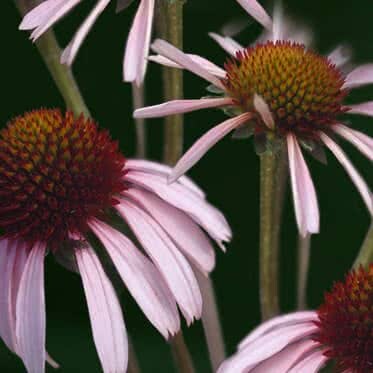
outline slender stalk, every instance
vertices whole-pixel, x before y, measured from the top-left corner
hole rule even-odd
[[[275,243],[274,216],[276,200],[276,183],[277,167],[278,161],[275,155],[268,152],[261,155],[260,196],[260,263],[260,299],[262,319],[266,320],[279,313],[278,269],[279,253]]]
[[[140,368],[139,366],[137,357],[134,348],[131,337],[128,334],[129,353],[129,357],[128,364],[127,373],[140,373]]]
[[[364,267],[368,267],[372,262],[373,264],[373,222],[372,222],[358,255],[353,266],[354,269],[358,269],[361,264]]]
[[[304,238],[299,234],[298,243],[298,268],[297,291],[297,308],[300,310],[307,308],[307,285],[309,268],[310,254],[311,239],[311,235],[307,234]]]
[[[136,121],[136,139],[137,143],[136,148],[136,154],[138,158],[146,158],[146,145],[147,137],[145,125],[145,120],[142,118],[138,118]],[[145,106],[144,99],[144,85],[138,86],[134,82],[132,85],[133,105],[135,109],[141,108]]]
[[[177,368],[180,373],[193,373],[195,372],[192,360],[184,339],[182,332],[181,331],[171,339],[170,342],[171,349],[175,364]]]

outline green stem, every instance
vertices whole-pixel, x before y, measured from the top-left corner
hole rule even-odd
[[[353,266],[354,269],[359,269],[360,265],[366,268],[372,263],[373,263],[373,222],[372,222],[358,255]]]
[[[171,349],[175,364],[177,368],[180,373],[193,373],[195,372],[190,354],[185,342],[184,337],[181,331],[173,337],[170,342]]]
[[[72,72],[69,67],[60,63],[61,50],[59,46],[53,31],[49,30],[40,37],[36,43],[37,48],[40,54],[59,90],[64,99],[67,108],[72,110],[76,115],[80,115],[82,113],[86,116],[90,116],[89,111],[80,92]],[[23,15],[34,6],[38,4],[38,1],[15,0],[16,5],[20,11],[21,15]]]
[[[275,220],[276,190],[276,181],[278,162],[275,155],[267,152],[261,155],[260,190],[260,255],[260,302],[262,319],[266,320],[279,313],[278,266],[279,257],[278,252],[278,244],[276,244],[276,238],[274,226]]]
[[[311,239],[311,235],[307,234],[304,238],[299,234],[298,245],[298,268],[297,291],[297,307],[300,311],[307,308],[307,285],[309,268],[310,254]]]
[[[145,120],[142,118],[136,118],[136,139],[137,143],[136,148],[136,156],[139,158],[146,158],[146,146],[147,136],[145,124]],[[133,103],[134,109],[136,109],[144,107],[144,85],[138,86],[134,82],[132,85]]]

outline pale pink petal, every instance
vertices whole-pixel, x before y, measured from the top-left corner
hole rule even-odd
[[[371,215],[373,215],[373,206],[372,195],[369,188],[364,180],[354,167],[345,154],[341,148],[329,137],[325,133],[320,133],[320,138],[335,156],[344,168],[360,193]]]
[[[109,4],[110,0],[99,0],[95,6],[81,26],[67,47],[66,47],[61,56],[61,63],[65,63],[71,65],[81,45],[95,22],[99,16],[104,10],[108,4]]]
[[[215,99],[209,98],[207,99],[183,100],[177,100],[169,101],[159,105],[151,106],[135,110],[134,114],[134,118],[151,118],[162,117],[170,115],[190,112],[199,110],[207,108],[212,108],[226,106],[234,104],[231,98],[217,98]]]
[[[122,199],[120,204],[116,207],[121,216],[126,220],[145,250],[165,279],[179,306],[189,325],[195,319],[200,319],[202,310],[202,300],[201,295],[196,278],[190,266],[184,257],[179,251],[171,240],[159,225],[148,215],[138,207],[126,200]]]
[[[164,229],[182,251],[202,272],[206,274],[212,271],[215,265],[215,252],[208,238],[191,218],[180,210],[165,202],[155,195],[144,190],[131,188],[126,191],[125,195],[133,199],[145,209]]]
[[[298,324],[303,323],[308,323],[319,320],[317,314],[315,311],[300,311],[289,314],[282,315],[272,318],[265,322],[260,325],[256,328],[240,343],[238,348],[241,349],[245,348],[247,345],[263,335],[274,329]]]
[[[232,357],[224,362],[219,369],[217,373],[229,373],[246,372],[255,367],[256,365],[273,356],[287,346],[306,337],[310,336],[317,331],[317,327],[310,323],[308,324],[303,324],[290,326],[286,328],[280,328],[270,332],[249,344],[246,348],[240,350]]]
[[[162,164],[145,160],[135,159],[127,159],[125,166],[125,170],[132,170],[139,171],[147,173],[156,174],[156,175],[165,177],[165,180],[169,176],[172,170],[170,167]],[[196,194],[201,198],[205,198],[205,194],[201,188],[189,178],[185,176],[178,179],[178,182]]]
[[[294,135],[290,134],[287,137],[287,141],[289,164],[295,211],[297,223],[300,233],[304,236],[309,233],[319,233],[319,211],[316,193],[308,168],[303,156],[299,145]]]
[[[175,300],[159,272],[155,267],[134,245],[129,239],[119,232],[102,222],[95,220],[89,223],[90,227],[100,240],[111,258],[118,272],[129,291],[152,324],[157,328],[162,335],[166,338],[177,333],[180,328],[180,321]]]
[[[373,162],[373,138],[370,137],[358,131],[352,129],[348,127],[341,124],[339,124],[332,127],[334,131],[351,143],[362,153],[369,159]]]
[[[356,68],[351,72],[347,75],[345,83],[343,87],[343,88],[348,89],[350,89],[373,83],[373,64],[366,64],[360,66]]]
[[[96,347],[104,373],[114,373],[125,372],[127,368],[128,358],[128,343],[127,336],[122,314],[121,308],[111,282],[107,277],[94,251],[89,247],[82,247],[77,249],[75,254],[82,280],[88,307],[93,335]]]
[[[348,46],[344,45],[339,45],[328,55],[328,59],[337,67],[340,67],[344,65],[350,61],[352,55],[351,50]]]
[[[205,69],[211,74],[217,77],[222,79],[226,77],[226,71],[205,58],[194,54],[186,54],[188,57]],[[152,55],[148,57],[149,60],[155,62],[164,66],[182,69],[185,67],[163,56],[158,54],[159,55]]]
[[[290,373],[314,373],[318,372],[329,359],[328,357],[324,356],[323,352],[322,350],[318,350],[306,358],[304,359],[291,369],[287,372]]]
[[[222,36],[216,33],[210,32],[209,35],[212,39],[216,41],[225,51],[235,57],[237,52],[244,49],[244,47],[230,37],[226,36]]]
[[[45,351],[46,329],[45,303],[44,288],[44,259],[46,248],[45,244],[39,244],[35,245],[30,252],[26,262],[19,286],[16,305],[16,326],[17,352],[22,359],[27,369],[28,373],[43,373],[45,369],[46,352]]]
[[[166,202],[180,209],[190,216],[207,231],[210,236],[216,240],[218,244],[223,241],[230,241],[232,233],[228,224],[222,213],[199,196],[178,182],[169,185],[163,177],[137,171],[129,171],[126,175],[126,180],[138,186],[146,189],[156,194]]]
[[[253,369],[252,369],[251,373],[287,373],[289,369],[302,360],[306,354],[310,354],[308,353],[320,346],[318,343],[311,340],[304,340],[290,345],[270,358],[266,360]]]
[[[274,120],[272,114],[268,105],[263,98],[259,95],[255,93],[253,102],[256,110],[260,115],[263,121],[268,128],[274,130],[275,126]]]
[[[369,116],[373,116],[373,101],[368,101],[370,102],[366,102],[354,105],[348,105],[348,107],[350,110],[349,109],[348,114],[359,114]]]
[[[220,124],[214,127],[203,135],[182,157],[177,163],[172,172],[169,178],[169,182],[171,183],[177,180],[180,176],[184,174],[200,160],[206,153],[210,149],[220,140],[230,132],[252,118],[252,113],[245,113],[227,120]]]
[[[149,53],[150,41],[151,36],[154,13],[155,0],[141,0],[140,4],[128,37],[125,52],[123,67],[123,76],[125,81],[129,82],[133,82],[135,81],[138,86],[143,82],[147,65],[147,57]]]
[[[163,40],[157,39],[152,45],[152,50],[171,60],[197,75],[210,82],[214,85],[224,90],[224,86],[220,80],[215,76],[211,74],[208,70],[181,51],[169,43]]]
[[[267,29],[272,31],[272,20],[271,18],[261,5],[260,5],[258,1],[254,0],[237,0],[237,1],[250,15]]]

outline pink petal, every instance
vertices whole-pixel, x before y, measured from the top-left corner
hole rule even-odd
[[[336,67],[340,67],[344,65],[350,61],[351,57],[351,51],[349,47],[344,45],[340,45],[332,51],[328,56],[328,58]]]
[[[275,127],[275,125],[273,117],[268,105],[265,101],[260,95],[256,94],[254,94],[254,101],[253,99],[254,106],[256,110],[260,115],[263,121],[268,128],[273,130]]]
[[[167,184],[164,178],[154,175],[131,171],[126,174],[126,179],[138,186],[146,189],[156,194],[166,202],[180,209],[190,216],[207,231],[209,235],[215,239],[219,244],[219,241],[230,241],[232,233],[228,224],[221,212],[191,191],[179,183]]]
[[[195,318],[200,319],[202,310],[202,300],[197,281],[187,261],[164,231],[154,220],[138,207],[126,200],[122,200],[116,207],[121,216],[126,220],[145,250],[165,279],[179,306],[189,325]]]
[[[211,74],[217,77],[222,79],[226,77],[226,71],[220,67],[216,65],[210,61],[200,56],[193,54],[186,54],[188,57],[205,69]],[[152,55],[148,57],[149,60],[165,66],[181,69],[185,67],[163,56],[158,54],[159,55]]]
[[[320,138],[335,156],[344,168],[352,180],[356,187],[360,193],[371,215],[373,215],[373,210],[372,195],[369,188],[364,180],[356,170],[343,151],[335,142],[324,133],[320,133]]]
[[[231,105],[233,104],[232,98],[220,98],[214,99],[208,98],[210,99],[183,100],[175,100],[171,101],[158,105],[137,109],[134,113],[134,118],[149,118],[162,117],[170,115],[190,112],[207,108],[212,108]]]
[[[304,236],[308,233],[319,233],[319,211],[316,193],[308,168],[303,156],[299,145],[294,135],[290,134],[287,137],[288,155],[293,195],[296,218],[300,233]]]
[[[261,5],[255,0],[237,0],[237,1],[250,15],[267,29],[272,31],[272,22],[271,18]]]
[[[299,342],[295,343],[287,347],[262,363],[256,367],[250,372],[255,373],[287,373],[289,369],[303,359],[306,354],[318,347],[320,347],[318,343],[311,340],[306,340]]]
[[[320,350],[315,352],[300,362],[298,364],[288,371],[288,373],[303,373],[305,372],[310,373],[314,373],[318,372],[329,359],[325,356],[324,357],[323,352],[324,351]]]
[[[239,351],[232,357],[224,362],[219,369],[217,373],[229,373],[246,372],[253,368],[258,364],[272,357],[287,346],[306,337],[311,336],[318,328],[310,323],[290,326],[286,328],[280,328],[270,332],[262,337],[252,342],[245,348]]]
[[[359,114],[369,116],[373,116],[373,101],[368,101],[370,102],[366,102],[354,105],[349,105],[348,108],[352,109],[348,111],[348,114]]]
[[[182,157],[177,163],[172,172],[169,178],[169,182],[171,183],[177,180],[180,176],[184,174],[200,160],[210,148],[211,148],[220,140],[230,132],[252,118],[252,113],[245,113],[227,120],[220,124],[214,127],[203,135]]]
[[[128,340],[120,306],[114,290],[110,281],[107,277],[94,251],[90,247],[78,248],[75,254],[83,284],[89,312],[93,335],[96,347],[103,369],[104,373],[125,372],[127,368],[128,358]]]
[[[289,314],[278,316],[271,319],[263,323],[253,330],[239,345],[239,349],[243,349],[250,343],[272,330],[277,328],[281,328],[302,323],[309,323],[318,320],[317,312],[311,311],[301,311]]]
[[[184,53],[169,43],[163,40],[157,39],[152,45],[152,50],[157,53],[158,53],[169,59],[182,66],[186,69],[190,71],[215,85],[215,86],[220,88],[224,90],[224,86],[218,78],[210,73],[208,70],[196,62],[189,56]]]
[[[204,273],[206,274],[212,271],[215,265],[215,252],[209,240],[194,221],[188,216],[180,210],[165,202],[155,195],[144,190],[131,188],[127,190],[125,195],[133,199],[145,209],[163,228],[173,240],[181,251]]]
[[[165,338],[178,332],[180,328],[180,321],[175,301],[169,289],[158,271],[155,267],[134,245],[129,239],[119,232],[102,222],[95,220],[89,223],[92,230],[97,236],[105,247],[121,277],[127,288],[147,317]]]
[[[99,0],[89,15],[83,23],[67,47],[66,47],[61,56],[61,62],[66,64],[71,65],[76,56],[77,53],[81,45],[95,22],[99,16],[104,10],[108,4],[109,4],[110,0]]]
[[[358,131],[352,129],[348,127],[341,124],[339,124],[332,127],[334,131],[351,143],[362,153],[373,162],[373,138],[370,137]]]
[[[124,80],[128,82],[133,82],[135,81],[138,86],[143,82],[147,65],[147,57],[149,53],[150,42],[154,13],[155,0],[141,0],[140,4],[128,37],[124,58],[123,71]]]
[[[216,41],[225,51],[235,57],[237,52],[244,49],[244,47],[238,43],[233,39],[230,37],[226,36],[222,36],[218,34],[211,32],[210,31],[209,35],[212,39]]]
[[[360,66],[356,68],[351,72],[347,75],[345,83],[343,87],[343,88],[348,89],[350,89],[373,83],[373,64],[366,64]]]
[[[22,276],[20,281],[16,305],[16,324],[17,352],[22,359],[29,373],[41,373],[45,371],[45,366],[46,354],[45,350],[46,328],[45,305],[44,286],[44,260],[46,245],[41,243],[35,245],[32,249],[27,259]]]
[[[145,160],[133,159],[127,159],[125,166],[125,170],[133,170],[148,173],[154,174],[159,176],[163,176],[166,180],[170,174],[172,170],[169,166]],[[184,176],[178,179],[179,183],[200,197],[205,199],[205,194],[202,189],[199,188],[197,184],[193,182],[190,178]]]

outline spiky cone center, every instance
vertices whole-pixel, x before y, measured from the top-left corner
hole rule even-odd
[[[340,71],[325,58],[307,49],[302,45],[289,42],[278,41],[257,45],[238,52],[235,59],[229,60],[225,65],[227,75],[223,83],[228,93],[234,100],[242,112],[255,112],[254,98],[255,94],[261,96],[267,104],[273,118],[275,126],[273,130],[278,136],[284,136],[290,131],[302,138],[315,138],[317,131],[335,123],[337,116],[343,112],[342,102],[347,93],[343,88],[344,79]],[[258,115],[256,131],[268,131],[268,128]]]
[[[0,132],[0,227],[7,237],[22,239],[31,245],[36,242],[45,242],[52,248],[56,248],[68,238],[70,234],[84,234],[88,228],[87,223],[89,218],[101,216],[116,203],[115,196],[124,189],[123,172],[125,160],[118,150],[118,144],[112,141],[108,133],[98,129],[94,122],[81,116],[77,119],[70,111],[63,114],[58,110],[41,110],[28,113],[13,120]]]
[[[319,331],[315,338],[316,340],[327,348],[325,354],[336,362],[338,371],[342,372],[347,371],[354,373],[364,373],[373,372],[373,263],[367,271],[362,268],[347,275],[344,283],[336,283],[331,292],[325,295],[325,303],[318,309],[319,322],[317,323],[319,327]]]

